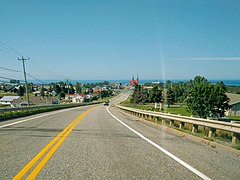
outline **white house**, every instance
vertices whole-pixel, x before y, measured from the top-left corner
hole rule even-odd
[[[85,99],[85,97],[81,95],[76,95],[76,96],[72,98],[72,102],[75,103],[83,103]]]
[[[10,104],[14,101],[12,100],[19,99],[20,96],[3,96],[0,100],[0,104],[7,105],[12,105]]]

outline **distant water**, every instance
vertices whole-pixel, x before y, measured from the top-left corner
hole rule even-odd
[[[84,84],[90,83],[97,83],[105,81],[111,82],[109,83],[118,82],[124,84],[129,84],[129,80],[70,80],[69,82],[73,84],[75,84],[77,82]],[[215,83],[214,84],[218,82],[223,81],[225,85],[234,86],[240,86],[240,80],[208,80],[213,83]],[[39,81],[30,80],[28,81],[37,84],[42,84],[43,82],[47,84],[50,84],[51,82],[56,83],[54,82],[59,82],[62,80],[43,80],[43,81],[39,83]],[[165,80],[139,80],[140,84],[151,82],[160,82],[162,83],[167,81]],[[190,80],[171,80],[171,82],[175,83],[182,82],[186,82]]]

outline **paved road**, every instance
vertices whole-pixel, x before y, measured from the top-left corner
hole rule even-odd
[[[107,107],[102,105],[96,106],[82,107],[48,113],[2,122],[0,124],[0,148],[1,154],[0,165],[0,179],[11,179],[17,175],[23,175],[23,179],[30,178],[36,176],[36,179],[203,179],[239,179],[240,175],[240,158],[232,154],[221,149],[209,147],[205,144],[195,142],[177,133],[170,131],[165,127],[157,126],[151,123],[141,120],[136,117],[126,114],[118,110],[114,106],[115,103],[126,98],[127,93],[111,101],[111,107]],[[10,126],[1,127],[5,124],[21,122]],[[24,167],[27,172],[23,172]],[[36,163],[32,162],[36,159]]]

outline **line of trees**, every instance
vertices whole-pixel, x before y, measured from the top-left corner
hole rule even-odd
[[[223,82],[221,82],[214,84],[210,83],[206,78],[200,76],[196,76],[194,79],[187,82],[172,83],[171,81],[168,81],[164,84],[154,85],[151,90],[144,89],[144,86],[136,85],[133,93],[131,99],[131,103],[143,104],[146,103],[163,103],[168,105],[168,107],[175,102],[186,103],[188,110],[192,115],[196,115],[203,118],[212,117],[223,117],[226,110],[230,108],[229,104],[229,99],[225,94],[227,90]]]

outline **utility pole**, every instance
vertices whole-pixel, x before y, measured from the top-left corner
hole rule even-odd
[[[23,58],[18,58],[18,60],[22,61],[23,65],[23,69],[25,82],[26,95],[28,106],[30,105],[29,100],[28,90],[27,83],[26,73],[25,66],[25,61],[30,59],[28,57],[28,59],[21,57]]]

